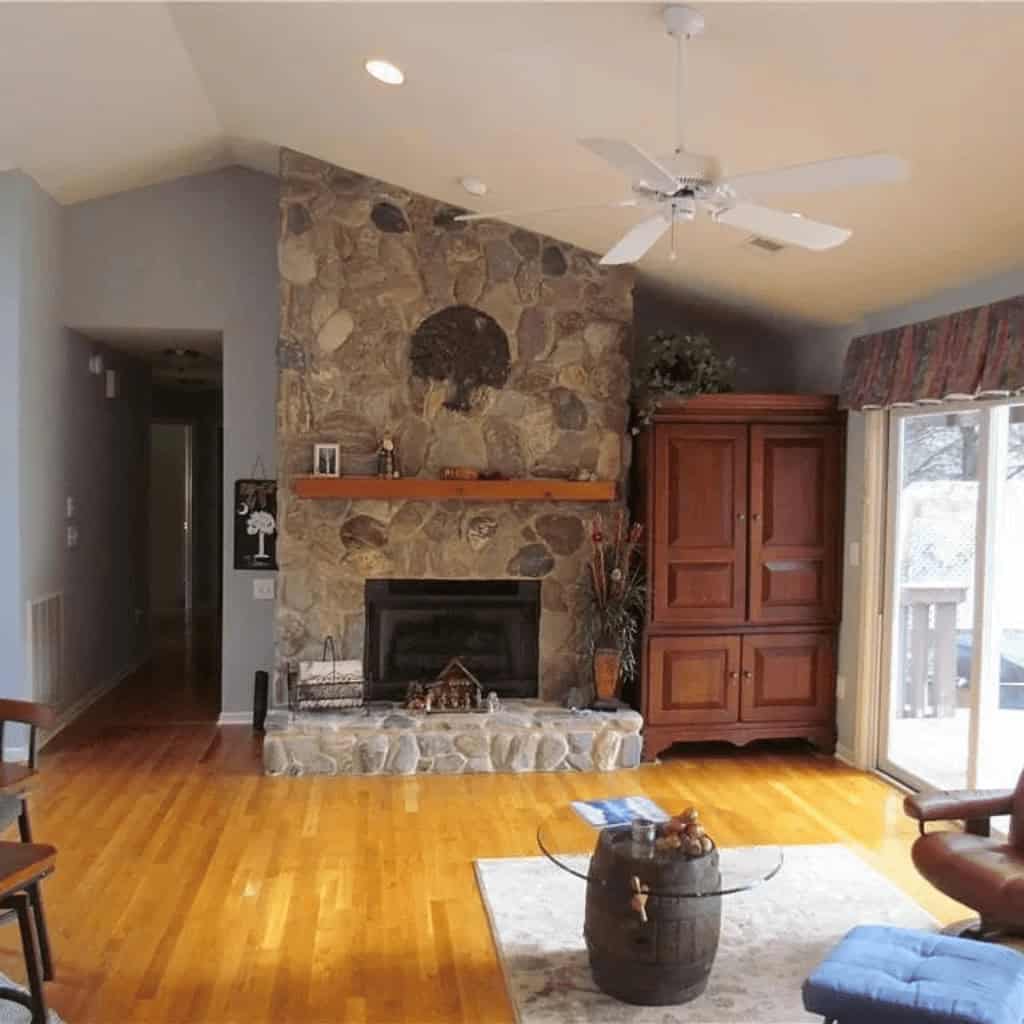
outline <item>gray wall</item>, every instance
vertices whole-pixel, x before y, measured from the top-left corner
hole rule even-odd
[[[112,681],[138,660],[144,639],[137,617],[142,516],[137,497],[146,480],[138,469],[140,433],[148,415],[148,372],[128,359],[105,356],[121,372],[125,399],[105,400],[102,379],[88,373],[88,357],[98,348],[63,327],[59,306],[62,269],[62,209],[28,177],[14,172],[0,176],[0,336],[2,340],[0,451],[5,479],[12,483],[0,507],[5,572],[0,591],[3,694],[32,697],[24,639],[26,602],[53,593],[63,593],[66,666],[62,690],[51,695],[64,710],[98,687]],[[80,543],[73,551],[65,547],[66,497],[75,497]]]
[[[655,331],[703,331],[723,356],[735,358],[736,366],[735,390],[750,392],[783,392],[808,390],[797,386],[793,363],[797,343],[803,338],[797,327],[769,319],[745,316],[724,308],[666,293],[641,280],[637,284],[634,296],[634,324],[638,346]]]
[[[276,255],[278,187],[275,179],[237,167],[71,206],[65,212],[64,248],[66,275],[63,306],[66,323],[96,331],[196,330],[221,332],[223,339],[224,383],[224,460],[222,712],[240,714],[251,708],[253,671],[271,666],[273,658],[273,602],[252,600],[252,573],[234,572],[230,514],[235,478],[249,476],[258,456],[270,477],[276,475],[275,449],[276,351],[278,328],[278,286]]]

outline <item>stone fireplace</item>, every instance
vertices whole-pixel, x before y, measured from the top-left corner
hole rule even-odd
[[[367,581],[448,581],[462,585],[531,582],[537,600],[536,695],[555,702],[586,679],[577,620],[578,587],[588,554],[588,525],[596,513],[613,514],[615,505],[566,502],[301,499],[294,494],[292,479],[311,472],[313,443],[339,443],[343,475],[373,474],[380,438],[393,435],[403,476],[438,478],[445,467],[460,466],[509,478],[569,479],[582,471],[623,485],[627,467],[627,403],[631,347],[633,270],[601,267],[596,257],[567,244],[498,222],[460,223],[448,205],[287,150],[281,162],[281,334],[279,348],[279,594],[277,612],[278,679],[296,659],[319,657],[325,635],[335,636],[340,657],[362,659],[371,673],[379,671],[379,650],[368,651]]]
[[[485,693],[494,691],[501,699],[538,697],[538,649],[540,613],[540,584],[536,581],[387,580],[366,581],[366,634],[364,659],[367,701],[402,700],[410,683],[433,679],[456,656],[482,684]]]

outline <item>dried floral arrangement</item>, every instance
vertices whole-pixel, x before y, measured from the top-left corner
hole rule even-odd
[[[733,379],[736,367],[733,359],[720,357],[708,337],[702,333],[678,334],[659,331],[650,336],[639,349],[632,376],[631,403],[633,411],[632,432],[636,433],[650,423],[658,405],[666,399],[691,397],[695,395],[729,392],[733,389]]]
[[[591,558],[583,580],[583,635],[586,654],[591,657],[600,648],[613,648],[621,654],[621,677],[627,681],[636,675],[637,649],[645,603],[645,582],[643,569],[641,541],[643,529],[640,523],[631,523],[626,509],[620,509],[609,533],[602,518],[596,517],[591,526]]]

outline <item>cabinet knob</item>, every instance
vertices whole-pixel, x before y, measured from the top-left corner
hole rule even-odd
[[[747,518],[746,517],[745,513],[741,512],[737,513],[737,518],[739,521],[743,521]]]
[[[751,679],[752,677],[752,672],[748,670],[747,670],[743,672],[743,678],[747,680]]]
[[[751,517],[753,521],[759,521],[761,518],[761,514],[759,513],[753,513]]]
[[[734,681],[737,681],[739,678],[739,672],[735,671],[729,672],[729,678]]]

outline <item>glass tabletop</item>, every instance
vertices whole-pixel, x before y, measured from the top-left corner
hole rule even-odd
[[[558,868],[585,881],[606,886],[614,886],[635,876],[651,896],[696,899],[746,892],[774,878],[783,867],[784,853],[779,846],[714,847],[711,853],[691,859],[678,849],[658,849],[650,842],[636,842],[631,825],[613,825],[598,829],[587,822],[568,804],[544,820],[537,829],[537,843],[542,853]],[[600,856],[594,855],[600,845]]]

